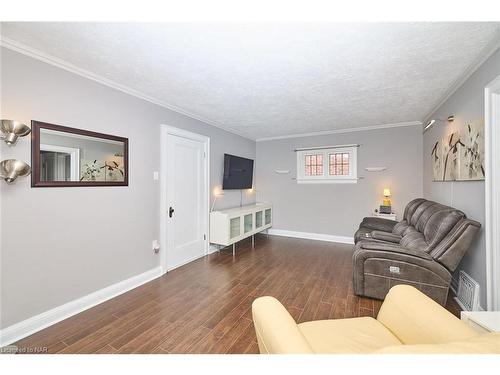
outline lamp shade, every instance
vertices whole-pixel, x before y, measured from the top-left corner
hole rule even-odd
[[[23,137],[29,134],[31,131],[30,127],[24,124],[17,121],[12,120],[8,120],[2,119],[0,125],[0,130],[3,134],[3,139],[9,146],[14,145],[19,137]]]
[[[26,163],[20,160],[12,159],[8,159],[0,162],[0,177],[4,179],[8,184],[12,183],[20,176],[26,176],[30,174],[31,170],[30,166]]]
[[[383,196],[387,197],[391,196],[391,192],[389,188],[385,188],[383,191]]]

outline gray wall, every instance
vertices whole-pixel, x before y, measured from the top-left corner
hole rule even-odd
[[[31,188],[29,178],[20,179],[12,187],[0,182],[1,232],[1,305],[2,311],[1,327],[5,327],[102,288],[158,266],[159,258],[151,249],[151,240],[159,238],[159,183],[152,178],[153,171],[160,171],[160,124],[167,124],[206,135],[211,137],[211,188],[221,184],[224,152],[255,158],[255,142],[239,137],[198,121],[112,89],[76,75],[9,50],[1,48],[1,118],[12,118],[29,124],[31,119],[128,137],[130,144],[130,185],[126,187],[113,187]],[[20,140],[14,149],[0,142],[1,159],[12,157],[30,161],[30,143],[28,137]],[[217,208],[239,205],[240,192],[228,192],[218,200]],[[253,195],[246,195],[246,202],[253,201]]]
[[[500,74],[500,50],[498,50],[435,112],[429,118],[446,119],[450,114],[455,114],[455,120],[452,124],[438,122],[424,134],[424,196],[442,203],[450,205],[464,211],[468,217],[481,222],[483,226],[473,245],[460,264],[454,276],[456,282],[459,270],[463,269],[481,284],[481,307],[486,308],[486,260],[484,227],[485,219],[485,186],[483,181],[451,182],[432,182],[431,150],[434,142],[456,130],[468,121],[484,119],[484,87]]]
[[[278,140],[257,142],[257,200],[270,201],[274,206],[273,227],[279,229],[352,237],[360,221],[382,203],[382,192],[384,187],[391,188],[393,208],[400,218],[404,207],[409,200],[422,195],[422,131],[420,125],[386,129]],[[293,149],[302,147],[350,144],[355,143],[362,144],[358,151],[358,176],[365,177],[356,184],[298,184],[293,179],[296,174],[296,155]],[[363,169],[371,166],[386,166],[388,170],[381,172],[368,172]],[[290,175],[275,173],[274,169],[291,169]]]

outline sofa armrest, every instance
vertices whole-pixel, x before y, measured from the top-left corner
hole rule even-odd
[[[360,229],[362,227],[364,228],[382,231],[388,232],[392,232],[393,229],[397,222],[392,220],[376,217],[365,217],[362,221],[360,225]]]
[[[475,331],[444,308],[422,293],[412,286],[404,285],[398,285],[391,288],[377,316],[377,320],[392,332],[402,343],[407,345],[420,344],[436,344],[454,341],[464,340],[478,335]]]
[[[402,238],[402,236],[393,233],[376,230],[375,230],[371,232],[371,238],[378,240],[399,244]]]
[[[260,352],[262,354],[313,354],[312,349],[299,329],[294,319],[279,301],[273,297],[265,296],[256,299],[252,304],[252,315]]]
[[[371,241],[363,241],[359,243],[358,247],[362,249],[369,250],[387,251],[411,256],[416,257],[427,260],[433,260],[432,256],[427,253],[423,251],[416,250],[407,248],[390,243],[386,243]]]

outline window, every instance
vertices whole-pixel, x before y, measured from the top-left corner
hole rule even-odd
[[[321,154],[315,154],[313,155],[306,155],[305,160],[305,172],[306,176],[316,176],[323,175],[323,155]]]
[[[329,156],[329,175],[349,175],[349,153],[330,153]]]
[[[357,183],[357,145],[355,146],[346,146],[325,148],[297,149],[297,183]]]

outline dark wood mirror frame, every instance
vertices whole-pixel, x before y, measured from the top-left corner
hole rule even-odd
[[[128,138],[116,136],[90,131],[63,126],[37,121],[31,120],[31,158],[32,168],[31,187],[55,187],[110,186],[128,186],[129,177],[128,158]],[[124,174],[124,181],[40,181],[40,130],[45,129],[86,136],[122,142],[124,146],[123,156]]]

